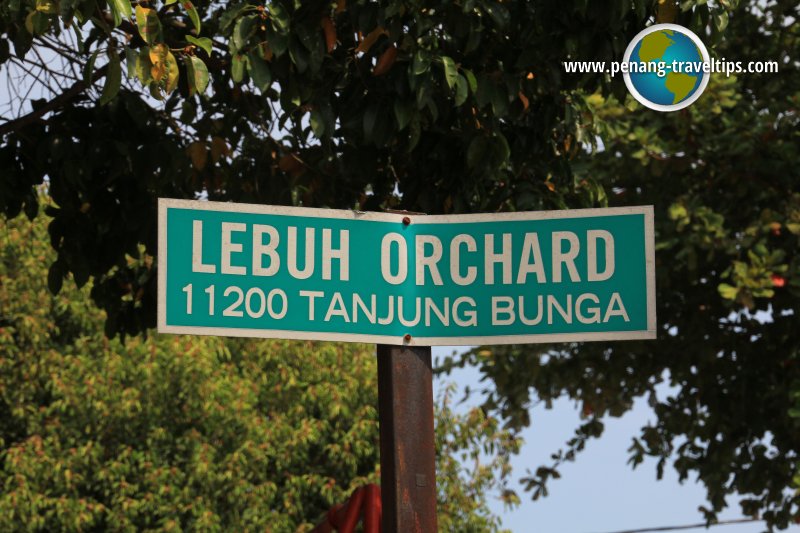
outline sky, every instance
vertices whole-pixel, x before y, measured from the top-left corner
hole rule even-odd
[[[516,488],[522,502],[520,506],[508,512],[495,497],[491,503],[492,512],[501,517],[503,526],[515,533],[609,533],[633,529],[696,524],[704,522],[698,507],[705,504],[705,492],[703,486],[689,480],[681,485],[674,470],[668,467],[662,480],[656,480],[655,460],[647,460],[633,471],[627,462],[631,438],[637,436],[641,427],[655,416],[644,398],[636,402],[633,409],[622,418],[605,418],[606,430],[601,438],[590,441],[574,463],[568,463],[559,468],[563,478],[549,482],[549,496],[533,502],[518,484]],[[568,400],[559,400],[550,411],[541,406],[534,409],[531,418],[533,424],[523,432],[525,442],[519,455],[513,459],[514,479],[524,476],[527,469],[549,464],[549,455],[561,448],[580,422],[577,406]],[[434,382],[434,394],[448,383],[455,382],[461,389],[468,384],[473,390],[483,387],[478,369],[466,368],[438,378]],[[683,530],[691,532],[709,531],[713,533],[760,533],[765,530],[760,522]],[[737,500],[731,499],[729,508],[720,516],[721,521],[743,518]],[[433,357],[448,355],[461,347],[438,347],[433,349]],[[800,532],[800,525],[786,531]]]

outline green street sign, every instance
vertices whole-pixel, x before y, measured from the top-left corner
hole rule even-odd
[[[653,215],[652,206],[643,207],[492,214],[430,216],[160,199],[159,203],[158,326],[159,332],[235,336],[345,341],[415,345],[461,345],[638,339],[656,337]]]

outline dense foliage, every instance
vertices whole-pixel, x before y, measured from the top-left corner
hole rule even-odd
[[[102,313],[90,304],[87,292],[69,284],[55,297],[46,289],[46,265],[53,254],[46,241],[44,217],[31,224],[20,218],[0,226],[0,441],[0,531],[304,531],[315,525],[332,505],[345,502],[355,487],[378,480],[377,376],[374,349],[361,345],[224,340],[215,338],[166,336],[132,337],[125,344],[102,336]],[[437,416],[440,522],[443,531],[498,531],[499,519],[488,512],[487,498],[500,495],[508,471],[507,455],[517,449],[517,441],[479,410],[455,412],[448,396],[442,396]]]
[[[51,288],[56,291],[69,272],[80,285],[94,277],[93,299],[109,313],[108,333],[136,333],[155,324],[155,280],[153,270],[127,264],[125,254],[137,255],[140,242],[148,255],[155,255],[155,197],[193,197],[202,190],[213,200],[377,210],[390,207],[437,213],[590,206],[606,194],[593,175],[571,171],[569,161],[592,136],[581,121],[587,104],[578,89],[612,88],[610,81],[596,75],[564,80],[561,64],[563,59],[615,60],[652,13],[650,0],[615,0],[609,4],[579,0],[535,2],[482,0],[425,2],[309,1],[236,2],[208,1],[17,0],[0,4],[0,63],[14,76],[31,81],[43,98],[34,100],[31,111],[0,126],[0,209],[8,215],[36,212],[37,197],[32,187],[48,177],[54,201],[51,240],[59,255],[51,270]],[[711,13],[725,13],[700,1],[693,25],[705,26]],[[20,115],[19,101],[8,108],[9,114]],[[624,85],[617,79],[612,87],[624,92]]]

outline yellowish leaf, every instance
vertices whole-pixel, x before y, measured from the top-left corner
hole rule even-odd
[[[152,9],[144,8],[140,5],[137,5],[135,9],[136,20],[139,31],[142,38],[146,43],[151,44],[158,41],[161,33],[161,24],[156,11]]]
[[[149,55],[151,65],[151,75],[154,81],[161,83],[165,81],[168,72],[167,59],[167,54],[171,55],[166,45],[162,43],[150,48]]]
[[[42,13],[49,15],[53,15],[58,13],[58,5],[56,1],[50,0],[36,0],[36,10]]]

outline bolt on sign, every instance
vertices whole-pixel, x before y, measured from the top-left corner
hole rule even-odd
[[[429,216],[159,199],[159,259],[158,328],[160,332],[234,336],[347,341],[428,346],[637,339],[651,339],[656,337],[653,207],[641,207],[490,214]]]

